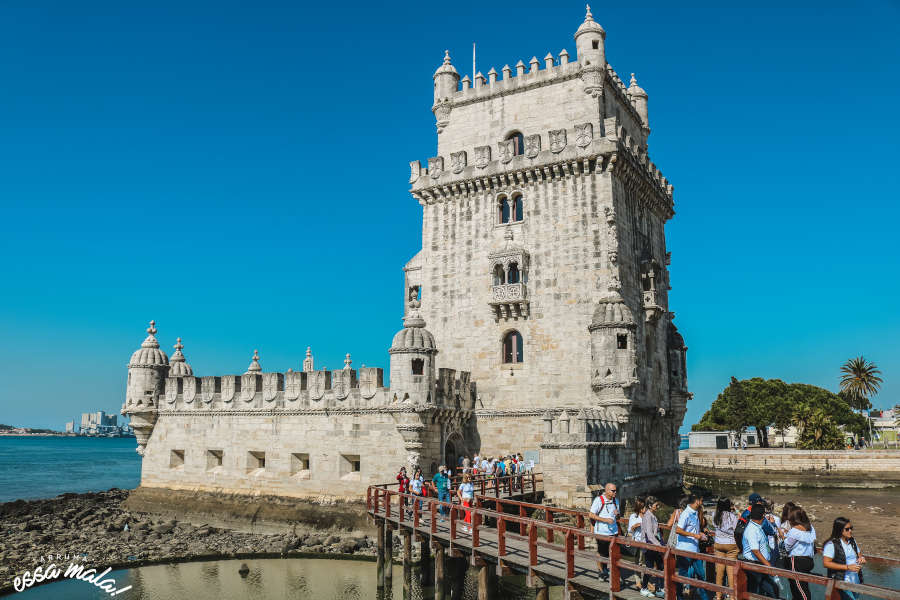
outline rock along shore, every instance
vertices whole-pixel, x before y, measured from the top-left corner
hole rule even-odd
[[[363,532],[334,527],[319,531],[312,523],[298,523],[287,531],[271,533],[250,533],[204,524],[197,525],[158,515],[130,510],[125,504],[129,491],[114,488],[104,492],[79,494],[67,493],[51,499],[21,500],[0,504],[0,595],[13,591],[14,578],[26,571],[34,571],[49,554],[88,554],[86,561],[92,567],[128,568],[152,563],[251,557],[307,557],[312,556],[342,558],[351,556],[366,560],[375,555],[375,538]]]

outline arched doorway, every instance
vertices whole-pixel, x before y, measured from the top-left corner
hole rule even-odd
[[[453,432],[447,439],[445,443],[444,454],[444,464],[451,469],[454,474],[458,474],[459,464],[459,458],[467,453],[462,437],[458,432]]]

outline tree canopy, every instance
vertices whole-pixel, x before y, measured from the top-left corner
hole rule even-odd
[[[756,378],[741,380],[732,377],[730,383],[718,396],[709,409],[692,429],[696,431],[742,431],[751,427],[756,428],[761,446],[768,447],[767,427],[771,425],[778,430],[785,430],[791,425],[797,425],[800,438],[798,444],[804,442],[804,433],[811,436],[811,431],[806,430],[806,423],[814,424],[817,432],[811,446],[825,445],[835,446],[836,425],[844,425],[848,432],[863,435],[866,431],[866,420],[854,412],[846,400],[834,393],[816,386],[799,383],[786,383],[781,380]],[[831,422],[835,427],[829,430],[822,420]],[[839,447],[843,442],[837,441]]]

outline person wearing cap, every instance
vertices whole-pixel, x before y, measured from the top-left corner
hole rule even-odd
[[[754,505],[760,504],[765,506],[765,502],[763,498],[760,494],[754,492],[749,495],[749,506],[742,513],[740,518],[743,522],[747,523],[750,519],[751,510]],[[763,518],[762,529],[766,536],[776,536],[777,534],[775,527],[769,520]]]

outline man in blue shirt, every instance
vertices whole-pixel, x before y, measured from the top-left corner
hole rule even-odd
[[[599,535],[614,536],[618,534],[619,503],[617,497],[617,486],[613,483],[607,483],[602,494],[595,497],[590,508],[589,519],[594,525],[594,533]],[[608,558],[609,554],[610,541],[597,539],[597,550],[599,555]],[[603,563],[599,577],[603,580],[608,580],[609,574],[608,564]]]
[[[700,531],[700,523],[698,511],[702,508],[702,498],[691,495],[688,498],[688,505],[682,512],[676,524],[677,541],[676,550],[685,550],[690,552],[699,553],[699,542],[706,539],[706,535]],[[693,577],[706,581],[704,560],[680,556],[676,556],[676,566],[680,576],[689,577],[692,570]],[[705,589],[697,587],[696,591],[700,600],[708,600],[708,595]],[[679,583],[676,587],[676,596],[678,600],[683,600],[683,585]]]
[[[438,473],[433,476],[431,484],[432,489],[437,493],[438,501],[450,503],[450,480],[445,471],[445,466],[441,465],[439,468]],[[440,519],[442,522],[449,509],[442,505],[438,507],[441,515]]]
[[[759,504],[764,504],[764,499],[757,493],[751,493],[749,497],[749,507],[743,511],[740,518],[747,523],[750,519],[750,513],[753,506]],[[776,536],[776,531],[774,525],[765,518],[762,523],[763,532],[768,536]]]
[[[749,513],[749,521],[744,532],[742,540],[742,558],[746,561],[755,562],[767,566],[771,566],[770,561],[771,554],[768,539],[763,524],[767,522],[764,517],[766,507],[762,504],[753,504]],[[778,588],[776,582],[768,575],[747,569],[746,572],[748,584],[748,592],[778,599]]]

